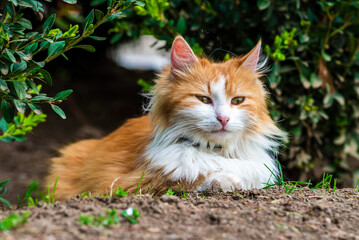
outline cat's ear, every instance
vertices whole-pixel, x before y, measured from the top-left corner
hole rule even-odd
[[[241,67],[248,69],[252,71],[256,72],[260,71],[264,64],[265,63],[259,63],[260,56],[261,50],[261,40],[259,40],[259,41],[255,47],[246,55],[242,58],[243,63],[242,61]]]
[[[183,70],[195,63],[199,61],[189,45],[188,44],[183,37],[179,36],[177,36],[174,41],[172,46],[171,53],[171,70]]]

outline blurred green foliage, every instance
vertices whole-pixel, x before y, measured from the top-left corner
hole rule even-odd
[[[359,0],[290,0],[286,1],[276,0],[257,0],[257,4],[249,0],[223,0],[213,1],[197,0],[191,1],[169,0],[147,0],[146,5],[126,10],[129,18],[115,22],[110,31],[113,35],[110,41],[115,42],[121,40],[136,38],[144,34],[151,35],[166,42],[163,48],[169,49],[174,37],[178,34],[183,35],[198,55],[204,51],[217,60],[223,60],[227,52],[218,50],[226,50],[242,54],[248,52],[261,37],[265,46],[264,50],[271,60],[272,70],[267,79],[263,79],[272,95],[270,104],[272,117],[289,133],[290,137],[281,159],[288,161],[286,166],[299,170],[302,180],[312,177],[315,169],[321,170],[316,172],[319,178],[323,170],[339,177],[342,182],[350,180],[353,176],[354,169],[349,163],[359,166],[359,120]]]
[[[144,6],[143,2],[134,0],[107,0],[107,9],[105,13],[93,8],[83,21],[81,25],[71,25],[64,32],[58,28],[53,28],[54,23],[56,18],[56,14],[51,14],[43,23],[41,28],[34,28],[32,21],[25,17],[28,9],[33,10],[34,13],[42,17],[45,5],[41,2],[36,0],[1,0],[0,5],[0,86],[1,112],[2,118],[0,122],[0,128],[2,132],[0,136],[0,141],[16,141],[25,140],[24,135],[30,131],[39,123],[45,121],[46,116],[42,112],[41,104],[50,104],[51,108],[62,118],[65,119],[66,115],[58,105],[72,93],[72,90],[66,90],[59,93],[53,97],[49,97],[46,93],[40,93],[41,87],[40,83],[44,83],[52,85],[52,79],[50,73],[45,70],[44,66],[55,58],[62,56],[67,59],[64,53],[73,48],[78,48],[92,52],[96,49],[90,45],[82,45],[78,44],[87,37],[99,41],[106,39],[104,37],[92,36],[96,28],[105,23],[124,16],[122,11],[134,5]],[[75,4],[77,0],[62,0],[68,4]],[[24,115],[28,108],[32,112],[28,115]],[[34,116],[34,113],[39,116]]]

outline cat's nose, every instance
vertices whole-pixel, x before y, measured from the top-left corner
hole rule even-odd
[[[222,127],[224,128],[230,119],[229,117],[221,116],[217,116],[217,120],[221,123]]]

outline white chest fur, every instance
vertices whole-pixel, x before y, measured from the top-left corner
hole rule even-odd
[[[278,170],[275,161],[272,156],[273,150],[278,144],[277,142],[261,135],[256,136],[229,142],[220,149],[216,148],[207,148],[207,145],[202,144],[199,146],[195,146],[187,142],[170,142],[162,141],[158,138],[153,141],[148,147],[145,156],[150,162],[149,168],[160,168],[164,169],[164,174],[170,174],[172,181],[184,181],[193,182],[201,175],[205,177],[204,183],[197,189],[202,191],[211,187],[212,182],[216,181],[220,183],[223,190],[247,189],[264,187],[267,182],[271,183],[275,182],[275,178],[272,173],[278,174]]]

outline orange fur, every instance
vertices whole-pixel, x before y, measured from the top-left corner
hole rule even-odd
[[[120,187],[129,192],[133,193],[142,174],[145,170],[144,178],[141,183],[142,192],[147,192],[147,186],[151,186],[151,192],[157,194],[163,193],[170,187],[176,186],[177,182],[171,181],[169,175],[164,175],[162,169],[146,169],[149,163],[144,154],[147,146],[152,140],[156,131],[167,128],[172,122],[175,111],[201,104],[194,96],[199,95],[209,95],[211,91],[210,82],[217,81],[217,77],[221,74],[228,79],[225,88],[228,98],[245,95],[246,99],[241,105],[231,107],[245,109],[259,120],[252,127],[252,131],[246,134],[252,134],[256,132],[279,131],[269,116],[267,108],[267,94],[259,80],[260,74],[239,68],[248,55],[241,58],[234,59],[221,63],[213,63],[206,59],[198,59],[198,63],[185,71],[181,71],[168,67],[160,74],[154,90],[156,100],[153,104],[150,114],[129,120],[118,129],[102,139],[96,140],[84,140],[66,147],[60,151],[61,156],[52,159],[52,165],[46,181],[50,185],[54,183],[56,178],[59,177],[58,183],[55,195],[56,200],[64,200],[74,195],[89,192],[94,195],[103,193],[107,194],[111,191],[110,186],[117,177],[118,179],[114,184],[114,189]],[[188,190],[197,188],[204,180],[206,176],[200,176],[194,182],[180,181],[180,184]],[[180,49],[185,47],[181,42]],[[182,53],[181,57],[185,57]]]

